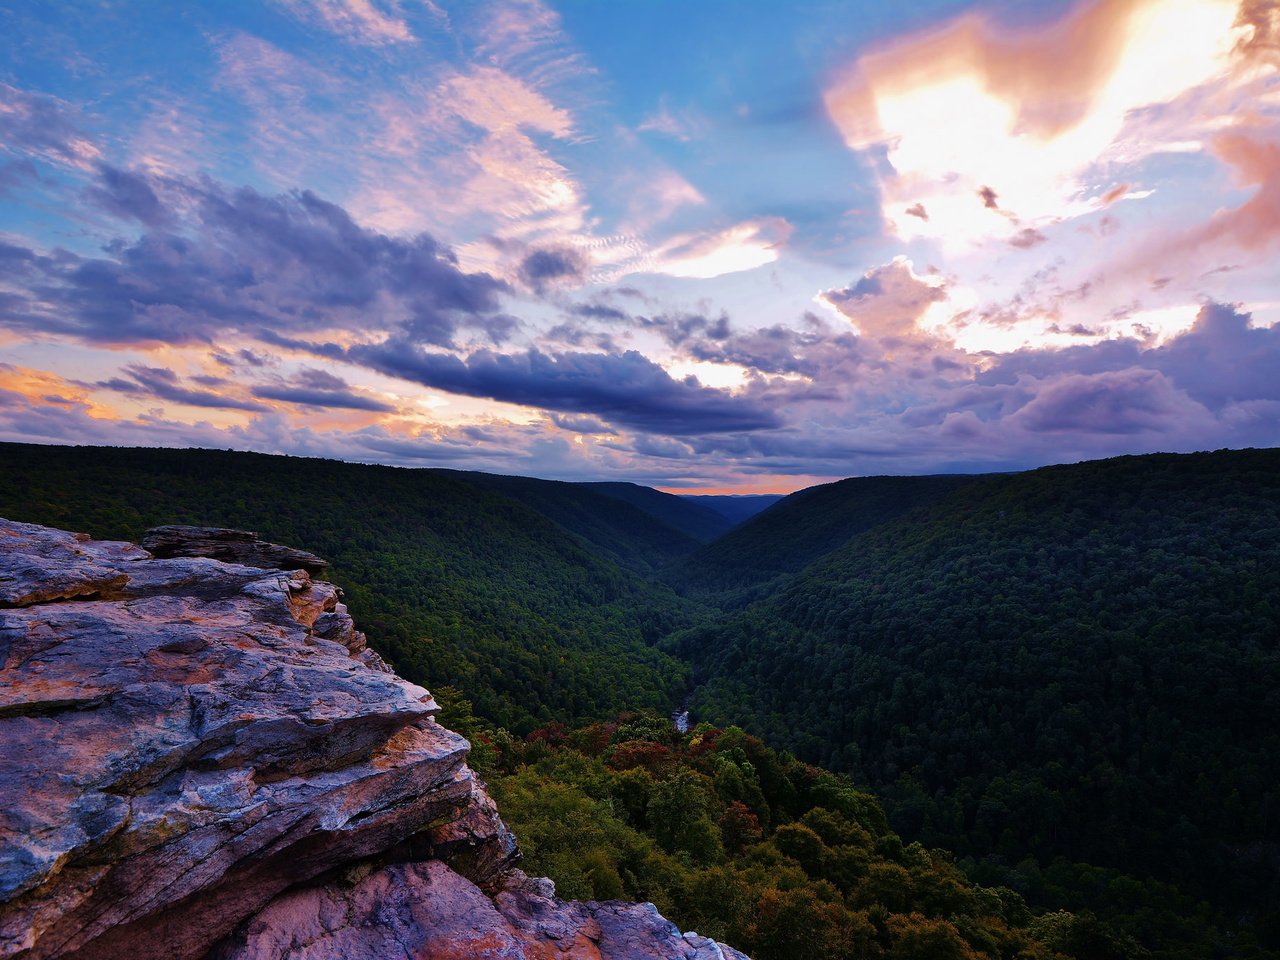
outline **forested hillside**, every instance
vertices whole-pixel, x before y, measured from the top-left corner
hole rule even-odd
[[[463,471],[433,470],[434,474],[466,483],[479,489],[491,491],[521,503],[583,539],[598,554],[632,571],[648,574],[665,565],[689,555],[701,545],[701,540],[663,517],[585,484]],[[654,497],[668,496],[653,490]]]
[[[545,721],[604,716],[623,706],[669,710],[687,687],[687,667],[651,645],[675,627],[692,622],[696,610],[663,587],[650,584],[542,514],[510,498],[437,472],[220,451],[57,447],[3,443],[0,447],[0,516],[89,532],[96,537],[139,540],[147,527],[173,522],[249,528],[274,541],[308,549],[334,562],[332,579],[346,590],[349,605],[375,646],[408,678],[429,685],[452,683],[464,688],[483,716],[518,731]],[[639,532],[649,539],[684,536],[664,528]],[[634,541],[618,550],[641,556],[646,547]],[[636,510],[630,520],[642,528],[647,518]],[[625,504],[609,501],[605,509],[620,513]],[[578,489],[579,499],[598,495]]]
[[[400,671],[447,699],[501,782],[505,809],[530,837],[533,862],[575,888],[670,900],[680,922],[732,934],[766,956],[1042,956],[1047,944],[1079,957],[1276,957],[1280,929],[1280,450],[1130,457],[986,477],[856,478],[796,493],[704,547],[688,524],[700,521],[653,491],[211,451],[69,448],[0,444],[0,516],[137,540],[148,526],[177,522],[235,526],[330,558],[357,620]],[[884,836],[845,810],[872,839],[832,822],[818,782],[874,789],[890,818]],[[676,737],[660,722],[629,720],[613,728],[583,726],[637,708],[666,713],[692,691],[693,722],[741,726],[782,754],[737,733]],[[705,814],[679,841],[666,834],[667,792]],[[561,814],[592,822],[593,849],[566,848],[554,822]],[[958,877],[929,847],[950,850],[969,880]],[[782,936],[795,923],[815,932],[801,943]],[[811,762],[850,776],[830,782]]]
[[[1104,876],[1076,862],[1169,881],[1276,940],[1280,829],[1280,450],[1124,458],[982,478],[859,534],[738,614],[684,634],[670,649],[691,660],[703,685],[694,701],[695,713],[713,721],[732,720],[811,761],[849,772],[884,795],[896,830],[972,858],[977,875],[1052,897],[1087,897]],[[792,527],[784,503],[765,515],[783,541],[776,550],[758,536],[754,547],[761,555],[788,555]],[[748,535],[749,524],[714,546]]]
[[[1052,911],[1036,916],[1013,889],[975,885],[962,875],[947,852],[905,842],[890,828],[876,799],[843,778],[778,753],[736,727],[721,729],[705,724],[679,735],[665,718],[634,714],[570,731],[555,724],[518,739],[474,719],[465,700],[445,688],[443,723],[464,731],[477,747],[472,754],[521,845],[527,870],[554,878],[561,897],[650,900],[675,922],[748,951],[755,960],[893,960],[898,957],[943,960],[1052,960],[1063,956],[1091,960],[1114,960],[1142,954],[1133,937],[1086,912]]]
[[[709,542],[723,535],[739,521],[731,519],[720,512],[692,497],[678,496],[633,483],[621,482],[585,482],[580,485],[612,498],[626,502],[649,514],[656,519],[687,534],[702,543]]]
[[[734,605],[768,590],[768,584],[781,576],[795,572],[864,531],[919,506],[933,501],[972,481],[971,477],[956,475],[941,476],[852,478],[795,492],[753,517],[670,570],[665,579],[690,594],[716,594],[720,606]]]

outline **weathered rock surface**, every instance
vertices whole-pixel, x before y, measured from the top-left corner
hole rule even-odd
[[[467,742],[434,722],[437,707],[427,691],[395,676],[365,644],[333,587],[299,569],[285,572],[203,558],[154,559],[138,548],[0,519],[0,957],[58,958],[220,958],[585,957],[740,957],[695,935],[683,936],[647,905],[563,903],[513,867],[519,855],[493,804],[466,764]]]
[[[328,561],[308,552],[264,541],[254,532],[232,529],[182,525],[166,525],[147,530],[142,543],[143,548],[158,558],[191,557],[203,557],[255,567],[290,570],[302,569],[314,576],[322,575],[329,566]]]
[[[307,888],[282,895],[212,954],[216,960],[256,960],[279,957],[294,960],[377,960],[406,956],[421,960],[547,960],[569,957],[585,960],[626,960],[638,957],[666,957],[690,960],[746,960],[741,953],[694,934],[682,934],[650,904],[565,902],[534,892],[532,882],[514,882],[493,899],[440,860],[419,863],[395,864],[341,885]]]

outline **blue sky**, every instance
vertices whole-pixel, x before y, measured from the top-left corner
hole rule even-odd
[[[1268,0],[1099,0],[1078,3],[609,2],[318,0],[166,5],[8,3],[0,11],[0,440],[221,447],[577,479],[629,479],[680,490],[782,491],[846,475],[1011,469],[1113,454],[1280,443],[1280,148],[1277,3]]]

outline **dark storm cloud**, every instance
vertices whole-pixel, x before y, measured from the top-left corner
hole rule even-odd
[[[675,380],[661,367],[634,350],[621,354],[591,353],[546,354],[536,349],[510,355],[481,350],[464,359],[450,354],[428,353],[411,344],[392,340],[376,346],[356,346],[347,351],[349,359],[388,374],[442,390],[564,413],[593,415],[614,424],[675,435],[774,428],[780,424],[777,414],[765,405],[700,385],[693,379]]]
[[[0,269],[27,298],[27,304],[0,312],[0,322],[12,328],[67,334],[100,343],[208,343],[220,331],[239,330],[277,344],[300,333],[331,328],[394,330],[415,341],[447,347],[460,327],[478,328],[496,343],[508,336],[518,322],[499,313],[499,296],[508,287],[489,275],[462,272],[453,253],[427,234],[395,239],[360,227],[342,208],[305,191],[267,197],[247,188],[228,192],[212,183],[166,182],[167,190],[183,190],[185,203],[194,210],[181,233],[152,229],[133,241],[116,240],[97,259],[59,250],[47,255],[19,247],[0,250]],[[160,222],[168,215],[153,189],[134,175],[118,173],[94,186],[98,203],[118,216]]]

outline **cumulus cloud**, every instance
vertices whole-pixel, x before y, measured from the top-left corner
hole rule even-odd
[[[939,285],[916,275],[910,262],[904,258],[897,258],[891,263],[871,270],[850,287],[824,291],[819,297],[854,323],[865,337],[911,339],[923,334],[921,323],[930,305],[946,301],[946,293]]]
[[[1107,434],[1129,434],[1151,431],[1166,433],[1173,427],[1183,431],[1207,412],[1179,390],[1159,371],[1137,368],[1097,374],[1068,374],[1047,384],[1011,418],[1014,424],[1035,433]]]

